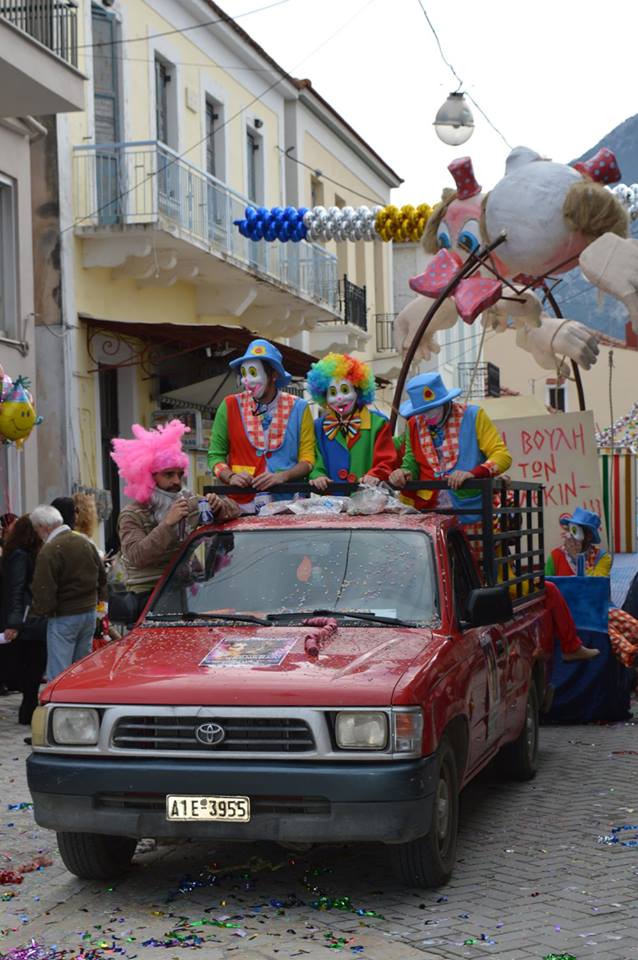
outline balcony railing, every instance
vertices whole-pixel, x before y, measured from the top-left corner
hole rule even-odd
[[[328,304],[336,313],[339,308],[339,298],[336,257],[315,243],[277,243],[253,242],[241,236],[232,221],[242,218],[250,200],[209,174],[185,160],[158,141],[81,145],[74,148],[75,225],[79,227],[146,225],[152,223],[178,228],[181,233],[201,247],[218,251],[253,270],[281,282],[310,297]]]
[[[384,314],[376,314],[375,318],[376,328],[376,348],[377,352],[392,352],[396,351],[394,339],[394,321],[397,314],[391,313]]]
[[[77,3],[72,0],[0,0],[0,16],[41,43],[58,56],[76,68],[78,64],[77,23]]]
[[[346,322],[354,325],[367,332],[367,313],[366,286],[360,287],[350,281],[345,274],[339,284],[340,306],[341,312]]]
[[[458,375],[459,385],[467,399],[478,399],[488,397],[500,397],[500,368],[492,363],[486,362],[477,364],[470,362],[463,362],[458,364]]]

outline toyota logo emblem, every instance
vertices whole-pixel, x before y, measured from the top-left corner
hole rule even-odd
[[[208,746],[215,746],[222,742],[225,738],[225,732],[222,726],[213,722],[208,722],[197,727],[195,733],[196,739],[201,743]]]

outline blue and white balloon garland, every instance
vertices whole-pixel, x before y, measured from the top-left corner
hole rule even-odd
[[[331,207],[316,206],[312,208],[278,207],[271,208],[247,206],[243,219],[233,221],[242,236],[253,241],[281,242],[318,241],[372,241],[376,240],[400,242],[418,241],[433,209],[425,203],[418,206],[406,205],[400,208],[390,204],[385,206]]]

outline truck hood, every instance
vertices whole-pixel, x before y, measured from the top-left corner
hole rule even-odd
[[[72,665],[43,691],[43,701],[125,705],[326,705],[391,705],[394,688],[413,660],[434,640],[431,628],[340,626],[314,658],[305,651],[304,639],[314,629],[300,625],[263,628],[248,626],[235,627],[141,628]],[[248,662],[258,652],[259,660]]]

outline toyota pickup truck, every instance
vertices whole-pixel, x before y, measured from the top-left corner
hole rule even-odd
[[[297,843],[378,841],[387,845],[401,879],[410,886],[435,887],[449,880],[455,863],[460,791],[500,751],[507,774],[518,779],[533,778],[537,764],[539,704],[543,696],[542,500],[531,484],[511,484],[500,510],[492,503],[500,482],[482,481],[483,495],[482,564],[480,571],[454,509],[411,514],[260,516],[199,528],[188,539],[153,594],[133,631],[71,666],[45,688],[33,720],[28,776],[37,824],[55,830],[62,859],[72,874],[91,879],[109,878],[127,870],[139,838],[190,838]]]

